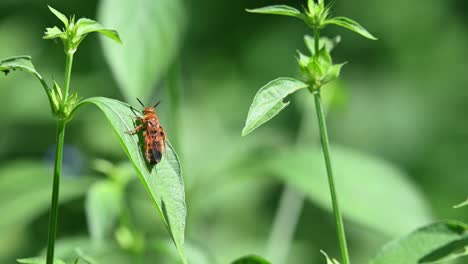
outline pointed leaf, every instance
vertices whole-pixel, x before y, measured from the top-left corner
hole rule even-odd
[[[330,19],[326,20],[325,25],[330,24],[332,24],[346,28],[352,31],[361,35],[362,36],[372,40],[377,40],[377,38],[375,37],[370,33],[363,27],[355,21],[345,17],[335,17]]]
[[[401,235],[415,229],[422,223],[428,222],[432,219],[429,208],[422,195],[401,170],[382,160],[350,149],[331,145],[331,151],[336,181],[336,187],[344,218],[359,223],[388,235]],[[324,209],[331,211],[332,209],[325,167],[321,150],[314,146],[304,146],[297,149],[277,154],[268,163],[273,173],[288,184],[303,192],[307,198]],[[404,218],[393,217],[391,226],[387,223],[389,218],[404,213]]]
[[[322,250],[319,251],[324,255],[325,259],[326,257],[327,264],[340,264],[336,259],[332,259]]]
[[[468,206],[468,198],[467,200],[461,203],[454,206],[454,208],[459,208],[463,207]]]
[[[254,98],[249,110],[246,122],[242,132],[243,136],[247,135],[261,125],[268,121],[275,116],[289,104],[289,102],[284,103],[283,100],[289,95],[297,91],[309,87],[306,83],[290,78],[279,78],[267,84],[258,91]]]
[[[455,221],[441,221],[423,227],[403,237],[390,242],[383,247],[374,259],[370,261],[370,264],[393,264],[397,263],[402,264],[410,264],[419,263],[427,255],[441,248],[451,244],[456,241],[463,239],[467,240],[468,236],[468,225]]]
[[[49,10],[61,21],[62,21],[66,28],[68,27],[69,23],[69,22],[66,16],[57,10],[53,8],[50,6],[48,6]]]
[[[0,71],[2,71],[5,75],[9,74],[12,70],[19,70],[27,72],[33,74],[40,82],[49,97],[50,97],[50,90],[47,84],[40,74],[37,72],[33,64],[32,65],[31,57],[29,56],[16,56],[14,57],[6,58],[2,60],[0,60]]]
[[[85,18],[82,18],[77,21],[76,25],[77,29],[77,37],[83,37],[90,33],[95,32],[99,33],[119,43],[123,43],[122,42],[117,31],[112,29],[109,29],[105,27],[97,22],[93,20]]]
[[[266,260],[259,256],[254,255],[250,255],[250,256],[243,257],[231,263],[234,264],[270,264],[270,262]]]
[[[106,41],[102,41],[104,54],[120,89],[127,100],[134,100],[134,98],[150,98],[156,86],[168,72],[169,67],[174,61],[181,47],[181,40],[185,30],[186,18],[183,0],[132,1],[124,0],[102,0],[99,6],[98,21],[107,26],[117,29],[124,42],[123,46],[114,45]]]
[[[274,6],[269,6],[260,8],[252,9],[247,9],[247,12],[264,14],[268,14],[279,15],[295,17],[300,19],[304,18],[303,14],[298,10],[295,8],[285,5],[272,5]]]
[[[142,144],[141,138],[137,134],[133,135],[125,134],[126,131],[132,130],[135,126],[132,118],[135,114],[128,104],[112,99],[100,97],[95,97],[86,99],[79,103],[76,109],[85,104],[95,104],[104,114],[116,133],[123,149],[136,169],[141,181],[147,190],[161,215],[162,219],[174,242],[184,263],[186,263],[184,248],[184,239],[186,212],[184,185],[179,160],[169,141],[161,162],[156,165],[148,165],[141,148]]]

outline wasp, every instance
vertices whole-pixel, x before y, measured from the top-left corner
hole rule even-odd
[[[155,108],[159,105],[161,101],[159,101],[152,107],[145,107],[143,103],[137,98],[138,102],[142,105],[143,109],[142,113],[144,117],[136,116],[132,116],[139,124],[132,130],[127,131],[124,133],[132,135],[142,131],[145,147],[145,158],[149,164],[158,164],[161,160],[163,152],[164,153],[166,146],[166,135],[163,128],[160,124],[159,119],[157,116]]]

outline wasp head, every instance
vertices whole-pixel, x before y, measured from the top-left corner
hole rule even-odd
[[[143,114],[146,115],[156,114],[156,112],[154,108],[150,107],[145,107],[143,111]]]

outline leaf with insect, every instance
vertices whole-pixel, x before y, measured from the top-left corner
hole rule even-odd
[[[73,111],[86,104],[93,104],[99,108],[104,114],[117,135],[123,149],[132,163],[141,181],[147,190],[161,215],[163,221],[175,244],[183,263],[187,263],[184,248],[184,238],[186,214],[186,210],[184,186],[179,159],[170,143],[168,142],[165,155],[164,154],[161,162],[156,165],[150,165],[145,161],[144,154],[140,147],[140,139],[137,134],[133,135],[126,134],[125,132],[134,129],[134,121],[132,118],[135,114],[130,105],[124,103],[116,100],[102,97],[96,97],[82,100]]]
[[[279,78],[267,84],[258,91],[254,98],[249,110],[246,122],[242,132],[243,136],[247,135],[261,125],[265,123],[275,116],[290,104],[282,101],[289,95],[297,91],[309,87],[306,83],[290,78]]]
[[[181,46],[181,40],[185,30],[186,22],[185,4],[183,0],[134,1],[120,0],[102,0],[99,5],[98,18],[104,24],[117,28],[125,42],[123,48],[112,45],[106,41],[102,43],[104,47],[103,52],[120,89],[127,100],[135,98],[148,98],[158,83],[167,72],[170,66],[175,60]]]
[[[430,224],[419,229],[403,237],[390,242],[381,248],[380,252],[370,262],[370,264],[392,264],[399,263],[403,264],[418,263],[426,263],[442,259],[452,253],[457,249],[468,246],[468,226],[460,222],[447,220]],[[458,257],[462,255],[455,255],[454,257]]]
[[[375,37],[365,29],[365,28],[355,21],[346,17],[334,17],[325,21],[325,25],[335,25],[346,28],[366,38],[373,40],[377,40],[377,38]]]
[[[253,255],[248,255],[250,256],[246,256],[232,262],[232,264],[271,264],[270,262],[259,256]]]

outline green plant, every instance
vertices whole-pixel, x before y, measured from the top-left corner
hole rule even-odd
[[[91,19],[82,18],[76,21],[74,16],[69,19],[57,10],[49,7],[50,11],[64,24],[62,29],[56,26],[46,30],[44,39],[60,39],[63,45],[66,58],[63,89],[54,81],[51,89],[44,79],[34,67],[29,56],[20,56],[8,58],[0,61],[0,70],[7,74],[15,70],[21,70],[33,74],[40,82],[48,97],[52,113],[57,123],[57,143],[56,148],[50,219],[49,224],[49,234],[46,263],[52,264],[54,257],[54,250],[58,213],[58,206],[63,148],[65,137],[65,129],[67,125],[82,106],[89,104],[95,104],[105,115],[118,136],[122,147],[132,163],[137,173],[157,208],[175,244],[183,263],[186,263],[184,244],[185,217],[186,213],[184,187],[179,160],[172,146],[168,142],[167,152],[161,163],[154,165],[146,164],[141,152],[138,135],[128,135],[123,133],[135,127],[131,116],[135,115],[133,108],[129,105],[113,99],[99,97],[80,99],[77,91],[70,93],[70,85],[73,57],[81,43],[89,33],[97,32],[120,43],[120,37],[115,30],[108,29]]]
[[[345,17],[330,17],[331,4],[326,6],[323,0],[316,1],[308,0],[307,9],[303,12],[288,6],[280,5],[248,10],[253,13],[281,15],[294,17],[302,20],[310,27],[314,37],[306,36],[305,40],[311,56],[298,52],[298,63],[304,78],[304,82],[290,78],[279,78],[267,84],[258,91],[251,105],[242,135],[246,135],[275,116],[289,104],[282,102],[287,96],[301,89],[308,89],[315,99],[316,112],[319,124],[322,148],[326,166],[330,191],[340,247],[342,260],[344,264],[350,263],[344,227],[335,186],[329,146],[328,133],[322,106],[321,91],[322,87],[332,81],[337,79],[344,64],[333,64],[330,52],[339,41],[320,37],[320,32],[328,25],[335,25],[343,27],[355,32],[369,39],[377,39],[355,21]]]

